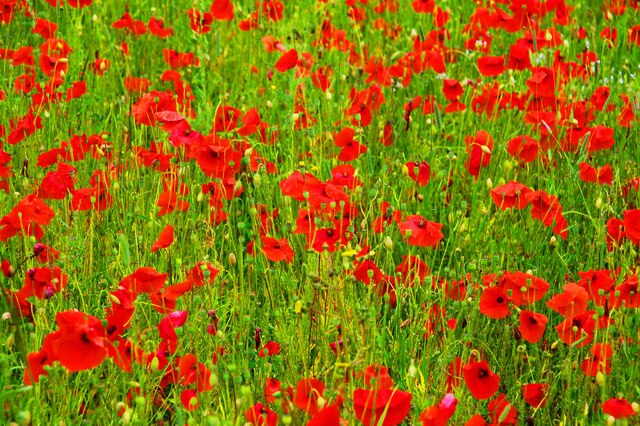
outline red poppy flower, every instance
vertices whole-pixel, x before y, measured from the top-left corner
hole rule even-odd
[[[396,272],[400,272],[401,275],[406,286],[411,287],[418,283],[423,283],[425,279],[430,272],[428,265],[418,257],[414,255],[403,255],[403,260],[396,268]]]
[[[555,77],[553,70],[543,67],[531,67],[532,76],[526,81],[526,83],[535,98],[551,97],[555,97],[556,86]]]
[[[497,398],[488,403],[488,408],[493,424],[502,426],[513,425],[517,425],[517,412],[514,406],[506,398],[506,394],[500,394]]]
[[[211,178],[223,179],[228,177],[230,174],[234,174],[239,170],[242,153],[236,151],[232,149],[231,144],[227,141],[219,140],[212,143],[204,143],[193,146],[191,151],[190,156],[195,158],[198,165],[205,174]]]
[[[486,426],[487,424],[482,416],[478,414],[474,414],[465,424],[465,426]]]
[[[340,412],[339,408],[335,403],[324,408],[316,413],[309,421],[305,426],[341,426]]]
[[[551,309],[566,317],[570,317],[582,314],[586,311],[589,296],[586,290],[577,284],[573,283],[569,283],[563,286],[563,293],[557,294],[550,299],[546,304]]]
[[[45,39],[54,38],[58,28],[58,26],[56,23],[40,18],[36,18],[36,23],[32,31],[33,34],[38,34]]]
[[[545,191],[539,190],[528,193],[526,197],[527,201],[531,203],[532,207],[531,213],[532,217],[543,222],[545,226],[551,226],[554,220],[561,211],[561,206],[556,196],[547,194]]]
[[[159,335],[163,342],[167,351],[173,354],[177,350],[178,336],[175,329],[182,327],[187,320],[188,314],[186,311],[175,311],[167,315],[159,322],[157,327],[159,332]]]
[[[363,153],[367,152],[368,148],[358,142],[354,139],[355,131],[353,128],[345,128],[336,134],[334,141],[335,145],[342,148],[338,156],[338,160],[343,161],[352,161],[357,159]]]
[[[198,34],[205,34],[211,31],[211,25],[213,21],[213,15],[209,12],[201,12],[197,9],[193,8],[187,11],[187,15],[189,16],[191,29]]]
[[[505,272],[502,276],[500,282],[506,292],[510,292],[511,298],[511,302],[517,306],[533,304],[544,297],[550,287],[550,283],[540,278],[527,273],[518,272]]]
[[[331,171],[332,178],[330,183],[339,187],[341,186],[346,187],[349,189],[354,189],[359,186],[362,186],[362,182],[355,176],[356,170],[352,165],[346,164],[334,167]]]
[[[435,8],[435,4],[434,0],[413,0],[412,5],[413,8],[416,13],[424,13],[428,14],[433,12]]]
[[[618,117],[618,124],[623,127],[629,128],[632,121],[636,120],[636,116],[634,112],[633,108],[629,100],[629,96],[625,94],[621,94],[620,97],[622,99],[623,105],[620,110]]]
[[[54,172],[48,172],[41,182],[37,192],[37,195],[43,199],[62,199],[70,193],[74,192],[74,177],[76,170],[76,168],[70,165],[62,163],[58,163],[57,170]]]
[[[11,278],[15,273],[15,269],[11,264],[6,258],[3,258],[2,262],[0,265],[0,269],[5,277],[7,278]]]
[[[148,267],[140,267],[132,274],[127,276],[121,280],[120,285],[135,292],[148,293],[153,293],[158,292],[163,288],[168,276],[168,275],[157,272],[154,268]]]
[[[244,416],[246,421],[252,425],[257,426],[276,426],[278,423],[278,418],[277,413],[270,409],[265,405],[261,403],[257,403],[244,412]]]
[[[378,233],[382,233],[392,222],[400,222],[402,218],[402,210],[392,210],[390,203],[386,201],[381,201],[379,209],[382,215],[376,218],[373,223],[373,228],[374,232]]]
[[[479,130],[474,137],[468,136],[465,139],[465,143],[467,147],[468,158],[465,164],[469,173],[477,179],[481,168],[489,165],[494,144],[493,139],[489,133],[483,130]]]
[[[60,330],[54,333],[55,337],[50,344],[57,360],[72,373],[93,368],[101,364],[107,354],[106,343],[106,333],[102,321],[92,316],[79,311],[67,311],[56,314],[56,321]]]
[[[275,69],[280,72],[285,72],[290,69],[294,68],[298,63],[298,53],[296,49],[291,49],[286,52],[282,54],[278,60],[275,65]]]
[[[518,329],[523,339],[530,343],[535,343],[539,341],[544,334],[548,320],[548,319],[545,315],[526,310],[522,310],[519,315],[519,325]]]
[[[256,132],[261,122],[259,114],[257,108],[251,108],[241,119],[242,124],[241,128],[237,129],[237,133],[241,136],[247,136],[252,134]]]
[[[625,231],[625,235],[632,243],[636,245],[640,245],[640,208],[635,210],[628,210],[624,212],[622,223]]]
[[[228,105],[224,105],[217,108],[211,131],[214,133],[221,132],[229,132],[233,130],[237,127],[238,121],[243,113],[238,109]]]
[[[607,230],[606,241],[608,251],[612,251],[616,247],[621,245],[625,236],[624,227],[623,221],[617,218],[610,218],[607,222],[606,226]]]
[[[501,75],[505,70],[505,57],[501,56],[485,56],[477,58],[477,62],[480,74],[484,76],[490,76],[495,77]]]
[[[496,374],[492,372],[488,364],[485,360],[477,362],[472,362],[464,366],[462,372],[463,377],[466,384],[474,398],[481,400],[488,399],[496,393],[500,384],[500,377]]]
[[[412,397],[411,393],[406,392],[399,390],[388,389],[366,390],[358,387],[353,394],[353,398],[354,410],[357,418],[362,422],[364,426],[394,426],[403,422],[410,410]]]
[[[274,356],[280,353],[280,344],[274,341],[270,341],[262,347],[258,354],[259,357]]]
[[[230,0],[214,0],[210,7],[210,12],[215,20],[223,20],[230,21],[234,19],[234,6]]]
[[[602,404],[602,409],[604,413],[612,416],[617,419],[626,418],[633,416],[636,414],[631,404],[624,398],[619,397],[617,398],[611,398]]]
[[[278,262],[283,260],[290,264],[293,259],[294,253],[290,246],[285,238],[278,240],[274,238],[262,235],[261,237],[262,245],[262,250],[268,259],[275,262]]]
[[[307,378],[300,380],[297,384],[293,402],[297,407],[311,415],[316,414],[319,410],[318,402],[321,397],[322,399],[325,387],[324,383],[317,379],[313,378]]]
[[[519,182],[512,181],[492,189],[490,194],[494,203],[495,203],[497,207],[503,210],[514,207],[518,209],[523,209],[528,205],[528,201],[526,197],[532,190]]]
[[[619,295],[617,301],[618,307],[623,305],[628,308],[636,308],[640,307],[640,285],[637,276],[633,275],[625,279],[625,280],[621,285],[616,288],[616,291]]]
[[[388,373],[388,369],[386,367],[379,365],[371,365],[366,368],[364,372],[366,386],[377,389],[382,388],[390,388],[394,386],[394,382]]]
[[[335,214],[343,209],[339,206],[341,202],[347,203],[349,200],[349,195],[347,194],[339,187],[330,183],[326,183],[322,182],[317,179],[310,176],[304,181],[303,189],[307,194],[307,199],[311,207],[316,210],[324,210],[325,215],[329,213],[328,209],[333,209]]]
[[[610,300],[615,283],[611,271],[604,269],[606,270],[592,270],[584,272],[578,272],[581,279],[577,284],[584,288],[587,292],[591,300],[598,306],[605,306],[605,303]]]
[[[606,165],[602,167],[597,169],[584,161],[579,164],[580,172],[579,177],[582,181],[589,182],[597,183],[599,185],[605,185],[603,184],[612,185],[612,170],[610,165]]]
[[[587,150],[590,154],[596,151],[603,150],[607,150],[612,148],[615,142],[614,137],[614,129],[612,128],[601,125],[598,125],[591,129],[590,134],[587,141]]]
[[[56,293],[61,292],[67,285],[69,277],[63,273],[60,267],[56,266],[52,268],[47,267],[43,268],[31,268],[26,273],[23,286],[16,295],[24,296],[25,299],[34,296],[39,299],[52,297]]]
[[[174,229],[172,225],[167,225],[161,232],[151,248],[152,253],[157,251],[163,248],[167,248],[173,243],[174,237]]]
[[[418,419],[421,422],[422,426],[447,426],[449,420],[454,414],[458,401],[453,394],[446,394],[437,405],[432,406],[423,411]]]
[[[166,28],[164,25],[164,20],[161,18],[156,18],[152,16],[149,21],[147,25],[150,33],[160,38],[166,38],[171,36],[175,33],[172,28]]]
[[[529,163],[535,160],[538,156],[539,150],[539,146],[538,142],[529,136],[523,135],[524,136],[519,136],[512,139],[508,142],[507,150],[510,155],[515,158],[516,157],[524,163]]]
[[[197,396],[197,392],[194,390],[186,389],[181,392],[180,396],[180,400],[186,410],[189,411],[195,410],[199,406],[199,402]]]
[[[333,73],[333,70],[327,66],[323,67],[320,67],[310,75],[314,86],[321,90],[322,92],[326,92],[330,88],[331,84],[330,77]]]
[[[540,408],[545,406],[547,399],[548,385],[544,384],[530,383],[532,384],[524,384],[521,389],[523,398],[527,404],[534,408]]]
[[[276,401],[276,393],[280,392],[282,387],[281,383],[278,379],[274,378],[267,378],[266,381],[264,391],[265,400],[268,404]]]
[[[463,94],[464,90],[461,84],[458,80],[452,79],[443,79],[443,88],[442,90],[446,100],[453,101],[457,101],[462,94]]]
[[[510,301],[510,297],[505,293],[502,287],[496,286],[488,287],[484,289],[480,297],[479,305],[481,313],[493,319],[500,319],[506,317],[509,313],[509,307],[508,302]]]
[[[30,353],[27,356],[27,365],[24,371],[24,381],[27,386],[31,386],[35,383],[39,382],[41,375],[48,376],[48,372],[43,368],[46,366],[51,366],[57,359],[57,357],[52,346],[52,344],[57,337],[56,333],[51,333],[46,336],[39,351]]]
[[[579,348],[588,345],[593,340],[594,334],[594,330],[596,326],[596,322],[594,318],[595,311],[586,311],[584,313],[567,318],[555,327],[561,340],[568,345],[575,345]]]
[[[407,231],[410,231],[409,240],[409,244],[411,245],[423,247],[434,247],[445,237],[441,231],[443,225],[438,223],[432,222],[419,215],[409,215],[406,221],[398,223],[398,227],[403,236],[407,236]]]
[[[425,186],[429,181],[431,176],[431,172],[430,165],[426,161],[422,160],[419,164],[411,161],[406,163],[407,168],[409,177],[416,182],[420,187]]]
[[[32,194],[24,198],[7,214],[0,219],[0,241],[6,241],[10,238],[16,235],[33,235],[38,240],[44,236],[44,232],[40,226],[47,226],[56,214],[36,195]]]
[[[595,377],[599,371],[604,374],[611,374],[611,359],[613,355],[613,349],[609,344],[597,343],[590,349],[591,357],[583,361],[581,365],[584,374],[591,377]]]
[[[136,35],[137,36],[141,35],[145,33],[147,29],[145,24],[140,20],[134,20],[128,11],[125,11],[122,17],[118,20],[113,23],[111,27],[118,29],[123,29]]]

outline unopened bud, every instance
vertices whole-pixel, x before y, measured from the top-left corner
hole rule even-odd
[[[392,239],[388,236],[387,235],[384,241],[384,244],[386,248],[390,250],[393,249],[393,243]]]

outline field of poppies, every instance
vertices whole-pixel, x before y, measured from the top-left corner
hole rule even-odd
[[[0,421],[11,425],[141,424],[170,425],[547,425],[640,424],[640,131],[640,6],[637,0],[257,0],[137,0],[0,0],[0,313]]]

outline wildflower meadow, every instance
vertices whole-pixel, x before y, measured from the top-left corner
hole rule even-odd
[[[13,425],[294,425],[327,426],[640,425],[640,147],[640,3],[636,0],[0,0],[0,405],[0,423]]]

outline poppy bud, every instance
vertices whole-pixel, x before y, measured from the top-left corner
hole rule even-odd
[[[132,412],[133,411],[129,408],[125,410],[121,417],[123,424],[125,424],[126,425],[131,423]]]
[[[138,408],[142,408],[145,406],[146,402],[146,400],[144,396],[143,396],[140,395],[135,398],[135,403]]]
[[[386,236],[385,241],[384,239],[384,244],[386,248],[390,250],[393,249],[393,242],[389,236]]]
[[[230,253],[229,256],[229,263],[231,266],[235,266],[237,263],[237,259],[235,254],[234,253]]]
[[[16,417],[17,424],[21,426],[25,426],[30,425],[32,421],[32,416],[29,410],[23,410],[18,413]]]
[[[39,255],[46,250],[46,246],[45,245],[41,243],[38,243],[34,245],[33,250],[33,256],[35,257]]]
[[[4,312],[2,315],[2,320],[5,321],[10,320],[11,318],[11,313],[9,312]]]
[[[415,366],[414,361],[412,358],[408,371],[409,376],[412,378],[413,378],[417,375],[418,371],[418,370]]]
[[[602,387],[605,385],[606,378],[604,374],[600,371],[598,371],[596,375],[596,381],[599,386]]]
[[[616,422],[616,418],[611,415],[609,415],[606,422],[607,426],[613,426]]]

